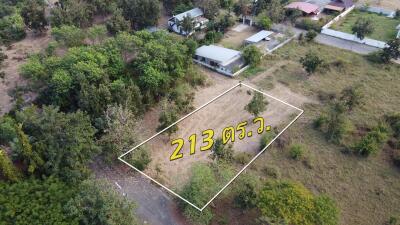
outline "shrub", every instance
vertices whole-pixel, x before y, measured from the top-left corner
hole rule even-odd
[[[268,30],[270,29],[272,25],[272,20],[271,22],[270,18],[265,15],[259,15],[257,18],[257,22],[258,26],[262,29]]]
[[[131,161],[130,163],[138,169],[142,171],[147,168],[147,166],[151,161],[151,157],[149,151],[143,148],[139,148],[139,149],[134,152],[133,152],[132,156]]]
[[[264,149],[272,140],[276,135],[273,131],[268,131],[270,132],[265,133],[261,136],[260,143],[260,151]]]
[[[236,153],[235,158],[234,156],[236,162],[243,165],[247,164],[251,159],[251,155],[249,153],[245,152],[241,152],[237,154]]]
[[[277,179],[279,179],[281,176],[279,168],[274,166],[265,166],[264,171],[267,176]]]
[[[315,39],[315,38],[318,34],[317,32],[313,30],[309,30],[306,34],[305,37],[306,41],[310,42]]]
[[[13,14],[11,15],[3,17],[5,18],[0,18],[0,44],[8,44],[12,42],[21,40],[26,37],[25,29],[25,25],[23,21],[23,18],[18,14]]]
[[[13,140],[16,136],[16,132],[15,129],[16,123],[11,117],[5,116],[0,118],[0,144],[7,144]]]
[[[13,164],[11,160],[9,158],[7,154],[4,150],[0,148],[0,175],[4,176],[6,179],[13,182],[18,181],[21,175],[20,173]]]
[[[387,141],[388,137],[388,132],[387,128],[383,125],[378,125],[378,126],[372,129],[372,131],[368,132],[359,142],[355,144],[354,149],[357,153],[364,156],[368,156],[372,154],[376,154],[385,142]]]
[[[303,145],[297,144],[293,144],[290,148],[289,155],[290,153],[290,157],[296,160],[302,159],[303,158],[305,153],[305,149]]]
[[[74,26],[70,26],[64,25],[59,28],[55,26],[52,30],[52,35],[55,39],[58,42],[66,46],[67,47],[71,47],[83,45],[85,37],[85,33],[80,29]]]
[[[262,54],[261,52],[256,46],[252,45],[249,45],[245,47],[243,51],[243,57],[246,63],[252,66],[257,66],[261,61]]]
[[[233,160],[233,154],[234,152],[232,147],[234,146],[230,145],[224,145],[221,138],[218,138],[215,142],[212,148],[212,152],[211,157],[213,160],[221,160],[229,162],[232,162]]]
[[[337,209],[334,201],[325,196],[315,196],[301,184],[287,181],[270,181],[263,188],[259,195],[258,206],[262,215],[261,219],[269,224],[279,223],[280,224],[305,225],[336,225],[338,222],[338,209]]]
[[[300,20],[296,22],[295,26],[301,29],[309,30],[313,30],[317,32],[320,32],[321,30],[323,25],[319,22],[318,21],[314,21],[308,18],[306,18],[301,20]]]
[[[236,205],[242,209],[247,209],[255,207],[257,203],[257,193],[259,192],[261,185],[260,180],[257,176],[251,175],[247,173],[243,176],[241,176],[235,184],[235,188],[234,201],[235,205]]]

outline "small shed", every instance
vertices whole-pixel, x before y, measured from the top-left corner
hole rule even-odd
[[[251,36],[245,40],[245,43],[248,44],[255,44],[263,40],[271,40],[267,37],[273,34],[275,32],[263,30]]]

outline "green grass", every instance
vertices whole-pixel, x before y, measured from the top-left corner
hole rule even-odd
[[[268,150],[255,161],[251,171],[266,179],[263,169],[266,165],[276,167],[281,173],[282,179],[291,179],[302,183],[316,194],[326,194],[335,199],[341,212],[339,225],[354,225],[358,224],[369,225],[385,224],[391,215],[400,215],[400,209],[398,205],[400,201],[400,171],[393,166],[387,152],[383,149],[375,156],[364,158],[349,154],[341,153],[342,147],[327,142],[323,134],[312,127],[312,122],[328,107],[325,103],[311,104],[301,106],[306,112],[283,134],[291,139],[291,143],[301,143],[312,157],[312,168],[303,161],[294,161],[287,157],[290,150],[290,144],[283,149],[274,146]],[[268,59],[268,64],[276,64],[283,60],[288,61],[274,73],[274,81],[285,84],[293,91],[310,97],[316,100],[319,92],[327,92],[338,93],[348,86],[360,85],[361,90],[365,97],[365,105],[352,111],[349,116],[353,123],[360,125],[368,125],[375,124],[385,114],[399,111],[400,101],[400,66],[392,64],[388,65],[374,64],[370,62],[363,56],[347,51],[314,43],[301,45],[294,41],[275,52],[276,57]],[[308,78],[299,62],[299,58],[305,55],[310,50],[315,51],[324,59],[326,67]],[[260,81],[257,85],[263,88],[264,83]]]
[[[374,32],[366,37],[382,41],[387,41],[392,39],[396,37],[397,32],[396,28],[400,21],[400,20],[388,18],[382,15],[367,12],[363,12],[359,10],[354,10],[344,18],[337,23],[332,26],[332,29],[348,33],[352,33],[352,28],[358,18],[369,18],[373,21]]]

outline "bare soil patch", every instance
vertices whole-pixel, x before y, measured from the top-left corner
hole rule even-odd
[[[258,32],[257,28],[248,26],[247,27],[243,29],[239,29],[241,30],[240,32],[236,31],[233,29],[230,30],[224,34],[224,38],[219,42],[219,44],[227,48],[239,49],[243,44],[243,41],[254,34]]]
[[[235,153],[244,152],[250,153],[254,157],[260,149],[260,141],[261,135],[256,134],[257,127],[251,123],[254,117],[244,110],[245,105],[251,100],[252,96],[247,93],[248,88],[244,87],[240,88],[238,87],[201,110],[179,123],[179,128],[178,132],[170,137],[163,134],[146,143],[147,150],[151,152],[152,161],[144,172],[155,179],[173,190],[178,191],[187,181],[190,176],[190,167],[197,162],[207,162],[211,161],[210,157],[211,151],[201,152],[199,148],[202,143],[202,130],[213,129],[215,133],[214,139],[221,136],[223,128],[230,126],[234,126],[243,121],[248,121],[247,131],[252,131],[255,133],[252,137],[247,137],[242,140],[236,140],[233,146]],[[209,84],[196,90],[194,105],[197,108],[223,92],[239,82],[238,80],[223,76],[206,69],[200,68],[207,77],[208,75]],[[291,120],[299,111],[270,98],[266,97],[269,104],[266,111],[261,116],[265,117],[266,125],[279,126],[287,125]],[[140,123],[141,131],[145,139],[156,133],[160,108],[156,107],[149,111]],[[310,100],[303,96],[294,93],[284,86],[280,86],[268,92],[268,93],[276,97],[298,106]],[[175,148],[170,142],[177,138],[183,138],[185,141],[185,145],[182,150],[184,157],[170,162],[170,157]],[[197,146],[195,155],[189,155],[189,146],[188,137],[196,132],[197,137]],[[251,81],[244,81],[246,82],[251,85]],[[259,76],[265,76],[264,73]]]
[[[0,115],[4,114],[11,110],[13,103],[12,97],[8,93],[13,90],[17,86],[22,86],[26,84],[25,80],[19,75],[19,67],[26,62],[28,55],[38,52],[47,47],[48,44],[51,39],[50,34],[50,31],[40,36],[35,35],[28,31],[27,37],[23,40],[15,43],[11,45],[13,47],[6,49],[3,47],[5,54],[9,57],[5,61],[2,69],[5,73],[5,77],[0,84]],[[24,98],[28,101],[33,98],[32,95],[34,94],[27,94]]]

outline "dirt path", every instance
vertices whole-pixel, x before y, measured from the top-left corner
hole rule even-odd
[[[28,33],[26,38],[24,40],[17,42],[12,45],[11,49],[7,49],[3,52],[9,57],[5,61],[2,69],[5,73],[5,77],[0,84],[0,116],[10,111],[13,105],[12,98],[7,94],[11,91],[17,86],[22,86],[25,84],[25,80],[19,76],[19,69],[21,65],[25,63],[28,55],[34,53],[36,53],[46,48],[50,40],[51,40],[49,31],[45,35],[41,36],[35,36],[31,33]],[[24,96],[25,100],[29,100],[30,96]]]

